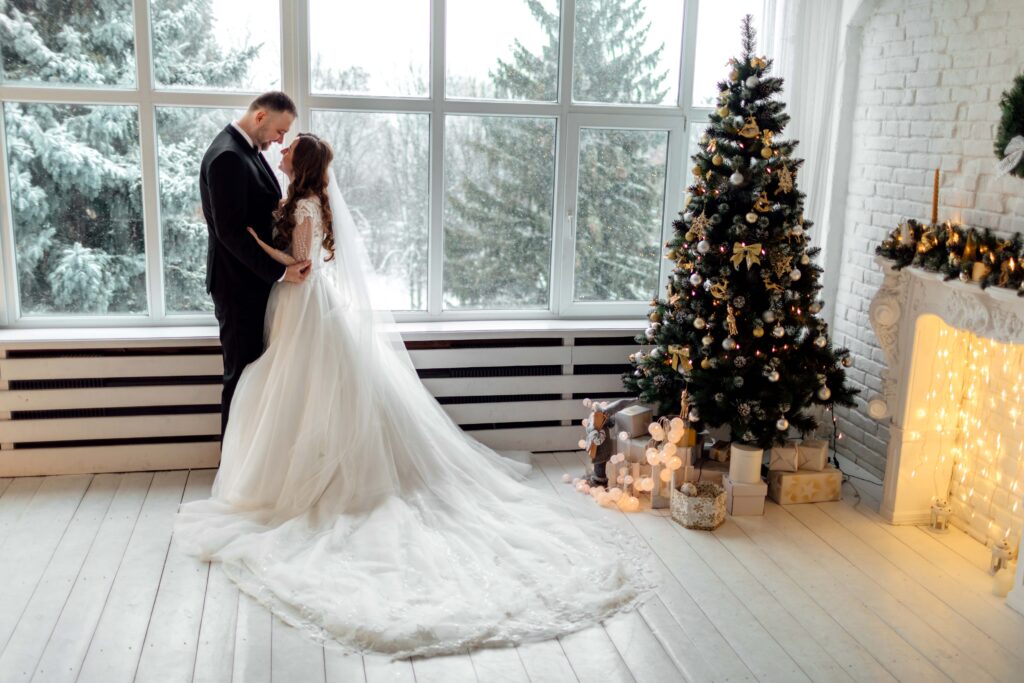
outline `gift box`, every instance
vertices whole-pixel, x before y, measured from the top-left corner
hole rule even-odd
[[[684,483],[684,487],[696,487],[691,491],[685,492],[679,489],[672,489],[671,508],[671,515],[673,519],[685,527],[691,529],[713,530],[722,524],[725,519],[725,491],[720,485],[707,482],[701,482],[695,485]]]
[[[802,470],[823,471],[828,463],[828,442],[821,440],[808,440],[800,443],[798,447],[798,469]]]
[[[724,463],[711,460],[705,460],[694,465],[686,466],[677,471],[677,482],[708,482],[721,484],[723,476],[727,474],[729,469],[728,463]]]
[[[650,408],[642,405],[634,405],[625,408],[614,414],[615,432],[626,432],[631,438],[640,437],[647,435],[647,430],[652,418],[652,412]]]
[[[731,443],[728,441],[718,441],[711,446],[709,452],[709,456],[712,460],[723,463],[727,463],[729,460],[731,448]]]
[[[729,476],[735,483],[748,483],[755,484],[761,481],[761,471],[763,460],[763,450],[751,445],[739,443],[733,443],[730,449]]]
[[[765,500],[768,490],[768,486],[765,482],[747,483],[734,482],[727,474],[723,479],[723,483],[726,493],[726,507],[728,514],[735,516],[764,515]]]
[[[804,503],[835,501],[841,498],[842,475],[840,471],[828,464],[822,471],[802,470],[791,472],[777,470],[769,471],[768,478],[768,494],[771,499],[782,505]]]
[[[648,436],[623,438],[620,435],[617,439],[617,452],[622,452],[628,462],[646,463],[646,449],[650,447],[654,447],[655,443]]]
[[[770,452],[769,471],[781,471],[794,472],[799,469],[799,451],[796,443],[791,445],[777,446],[773,447]]]
[[[671,498],[671,493],[673,486],[673,478],[670,477],[668,481],[664,481],[660,476],[663,471],[672,472],[662,465],[652,467],[652,476],[654,483],[654,488],[650,493],[650,505],[652,509],[662,509],[670,506]]]

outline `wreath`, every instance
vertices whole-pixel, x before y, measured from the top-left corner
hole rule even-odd
[[[1013,86],[1002,94],[1000,105],[1002,114],[994,145],[995,154],[1000,161],[997,168],[999,177],[1010,172],[1024,179],[1024,118],[1024,72],[1014,79]]]

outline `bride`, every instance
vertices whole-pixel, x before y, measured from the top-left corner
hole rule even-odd
[[[267,306],[263,355],[245,368],[234,395],[211,499],[183,504],[175,521],[175,536],[185,551],[220,563],[231,580],[282,619],[320,641],[338,641],[347,651],[390,654],[393,658],[435,655],[550,638],[583,628],[640,602],[653,586],[643,553],[592,515],[560,503],[555,495],[521,483],[530,466],[504,457],[462,432],[421,383],[387,311],[370,305],[370,269],[350,215],[329,169],[333,156],[329,145],[312,134],[300,134],[285,151],[280,167],[292,181],[276,217],[276,247],[260,245],[283,264],[309,258],[313,271],[304,284],[275,284]]]

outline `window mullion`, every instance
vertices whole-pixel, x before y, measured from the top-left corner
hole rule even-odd
[[[9,192],[4,99],[0,96],[0,251],[2,251],[3,276],[0,287],[0,325],[10,325],[19,317],[18,304],[17,272],[16,270],[13,225],[13,202]]]
[[[152,97],[154,88],[153,78],[149,6],[148,0],[134,0],[135,46],[137,70],[138,106],[142,183],[143,216],[148,310],[150,319],[156,322],[162,322],[166,316],[164,289],[163,256],[160,221],[159,194],[157,175],[157,140],[154,102]]]
[[[431,92],[430,143],[430,171],[429,176],[430,218],[428,236],[428,314],[434,316],[441,315],[443,303],[443,240],[444,176],[444,132],[446,103],[445,98],[445,38],[446,0],[431,0]]]
[[[308,0],[280,0],[282,23],[282,90],[292,96],[298,110],[295,132],[311,130],[309,59],[309,5]]]
[[[561,18],[559,45],[559,70],[557,138],[555,185],[555,213],[553,217],[552,232],[551,311],[558,317],[567,310],[572,290],[572,262],[574,249],[568,223],[567,214],[573,207],[566,206],[567,197],[568,169],[576,165],[568,163],[567,154],[569,149],[574,149],[575,145],[569,145],[569,119],[572,103],[573,61],[575,10],[575,0],[561,0],[560,12]]]

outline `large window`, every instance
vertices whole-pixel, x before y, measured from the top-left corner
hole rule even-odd
[[[334,169],[373,263],[382,276],[377,300],[403,320],[644,315],[648,300],[659,293],[671,266],[660,254],[683,202],[688,155],[710,110],[728,57],[739,51],[739,18],[750,11],[760,29],[774,0],[411,0],[164,0],[0,0],[0,238],[2,266],[0,325],[63,325],[202,324],[212,322],[212,304],[204,286],[208,232],[199,204],[198,168],[208,143],[262,90],[283,89],[295,98],[300,112],[292,133],[308,130],[327,138],[335,149]],[[276,168],[281,150],[273,145],[266,155]]]

